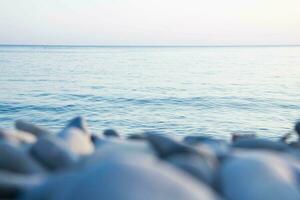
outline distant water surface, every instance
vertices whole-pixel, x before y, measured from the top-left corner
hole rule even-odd
[[[220,138],[228,138],[232,132],[245,131],[252,131],[263,137],[277,137],[291,130],[295,121],[300,118],[300,47],[162,47],[78,47],[56,46],[0,46],[0,127],[11,128],[15,119],[26,119],[30,121],[57,131],[71,118],[78,115],[82,115],[86,117],[93,132],[99,132],[106,128],[115,128],[123,134],[137,133],[148,130],[155,130],[180,136],[193,134],[198,135],[210,135]]]

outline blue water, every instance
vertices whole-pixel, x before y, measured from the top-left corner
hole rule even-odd
[[[221,138],[228,138],[232,132],[243,131],[252,131],[263,137],[277,137],[291,130],[295,121],[300,118],[300,47],[119,47],[85,47],[41,46],[0,46],[0,127],[12,129],[15,119],[25,119],[57,131],[71,118],[78,115],[82,115],[86,117],[93,132],[99,132],[106,128],[114,128],[123,134],[137,133],[148,130],[156,130],[168,134],[174,134],[179,136],[191,134],[212,135]]]

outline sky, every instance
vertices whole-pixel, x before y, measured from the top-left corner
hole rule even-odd
[[[0,44],[67,45],[277,45],[286,44],[293,45],[300,44],[300,0],[295,0],[0,0]]]

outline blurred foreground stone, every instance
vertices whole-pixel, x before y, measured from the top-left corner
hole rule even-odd
[[[222,199],[235,200],[282,200],[293,200],[300,199],[300,140],[289,141],[287,135],[277,141],[259,138],[253,133],[236,133],[232,135],[232,141],[226,141],[207,136],[195,135],[186,137],[180,140],[159,133],[151,132],[130,135],[125,138],[114,129],[107,129],[101,134],[91,133],[83,117],[76,117],[67,124],[64,129],[55,134],[50,131],[30,123],[20,120],[15,123],[16,130],[10,131],[0,129],[0,199],[45,200],[61,200],[66,199],[79,200],[83,199],[90,200],[104,199],[109,200],[218,200]],[[294,127],[295,137],[299,135],[300,127],[298,122]]]

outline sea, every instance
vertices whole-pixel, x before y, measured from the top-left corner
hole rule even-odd
[[[17,46],[1,45],[0,50],[0,128],[13,129],[15,120],[23,119],[57,132],[72,118],[80,115],[85,117],[92,133],[100,133],[105,129],[112,128],[117,130],[122,136],[149,131],[156,131],[160,133],[180,137],[190,135],[203,135],[226,139],[230,138],[232,133],[256,133],[259,137],[272,138],[277,138],[288,132],[292,131],[296,121],[300,119],[300,46],[196,46],[191,47],[127,46]]]

